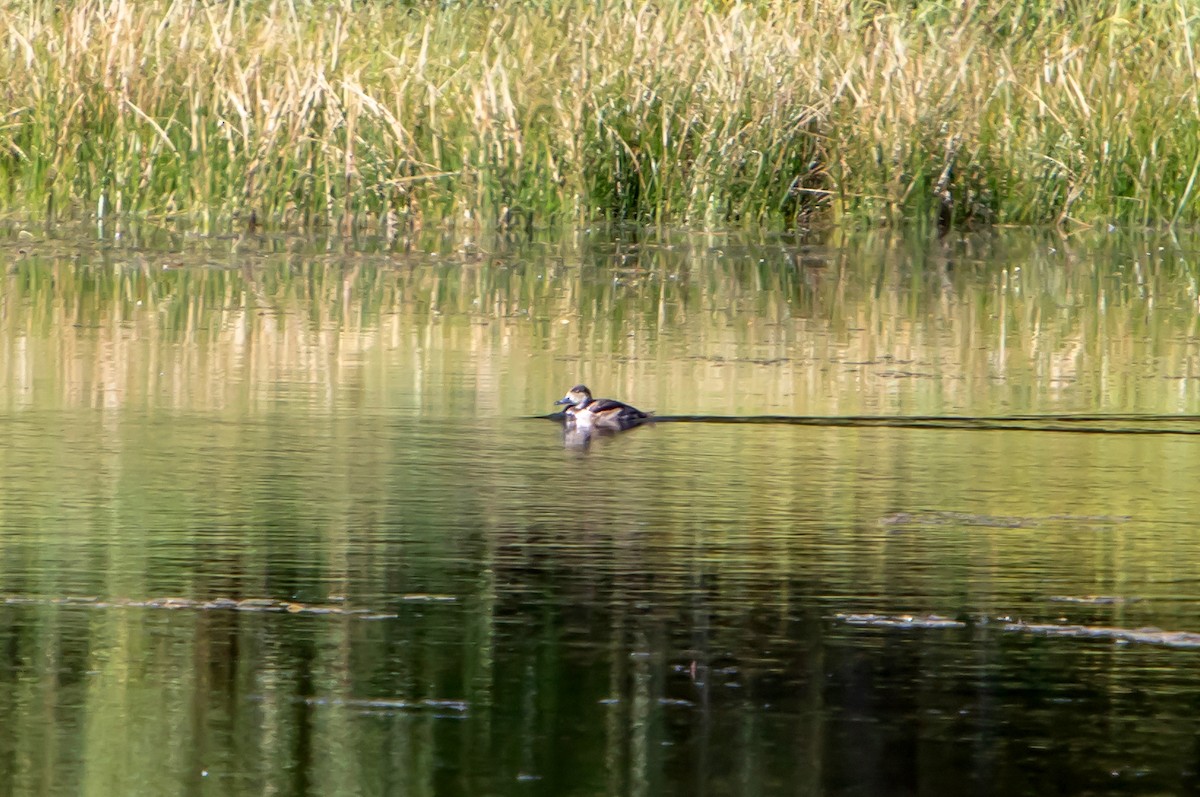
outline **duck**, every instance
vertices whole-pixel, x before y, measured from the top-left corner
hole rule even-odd
[[[565,423],[568,427],[624,430],[650,419],[650,415],[622,402],[611,399],[595,399],[587,386],[580,384],[571,388],[563,398],[555,402],[556,405],[569,405],[564,412]]]

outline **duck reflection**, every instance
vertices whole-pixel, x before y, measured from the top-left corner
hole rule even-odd
[[[563,432],[563,443],[565,448],[571,449],[583,452],[588,450],[594,441],[617,437],[627,430],[590,426],[570,425],[564,421]]]

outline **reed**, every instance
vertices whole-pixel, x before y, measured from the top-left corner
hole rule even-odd
[[[627,220],[707,227],[833,223],[1161,223],[1195,223],[1200,169],[1200,115],[1195,44],[1200,18],[1187,4],[1015,0],[954,6],[921,0],[827,0],[689,3],[666,0],[564,0],[505,4],[297,2],[266,0],[216,4],[185,0],[89,0],[69,4],[32,0],[0,6],[7,47],[0,49],[0,74],[7,108],[0,123],[0,209],[20,215],[175,217],[212,227],[251,213],[276,225],[400,230],[431,223],[519,226],[568,221]]]

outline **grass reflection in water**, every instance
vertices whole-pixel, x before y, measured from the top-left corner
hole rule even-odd
[[[1190,243],[1144,236],[962,238],[940,243],[878,235],[839,241],[642,234],[468,243],[432,238],[404,247],[265,236],[242,243],[133,228],[118,238],[13,238],[0,243],[10,262],[0,300],[2,627],[0,785],[12,792],[215,793],[962,793],[1110,790],[1127,780],[1171,793],[1194,785],[1187,743],[1196,731],[1185,648],[1168,644],[1200,629],[1193,593],[1196,376],[1195,284]],[[567,451],[555,425],[532,419],[578,379],[655,413],[656,422]]]

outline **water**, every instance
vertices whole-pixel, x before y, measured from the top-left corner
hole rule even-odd
[[[523,243],[422,238],[409,246],[272,237],[236,242],[148,229],[25,231],[8,227],[0,247],[8,266],[0,296],[0,783],[4,794],[860,795],[1195,792],[1200,685],[1193,672],[1200,621],[1195,456],[1200,362],[1196,241],[1149,234],[1002,234],[938,241],[875,234],[813,244],[782,237],[578,234]],[[664,416],[689,416],[570,446],[544,414],[576,381]],[[697,417],[856,416],[967,418],[955,428],[697,422]]]

